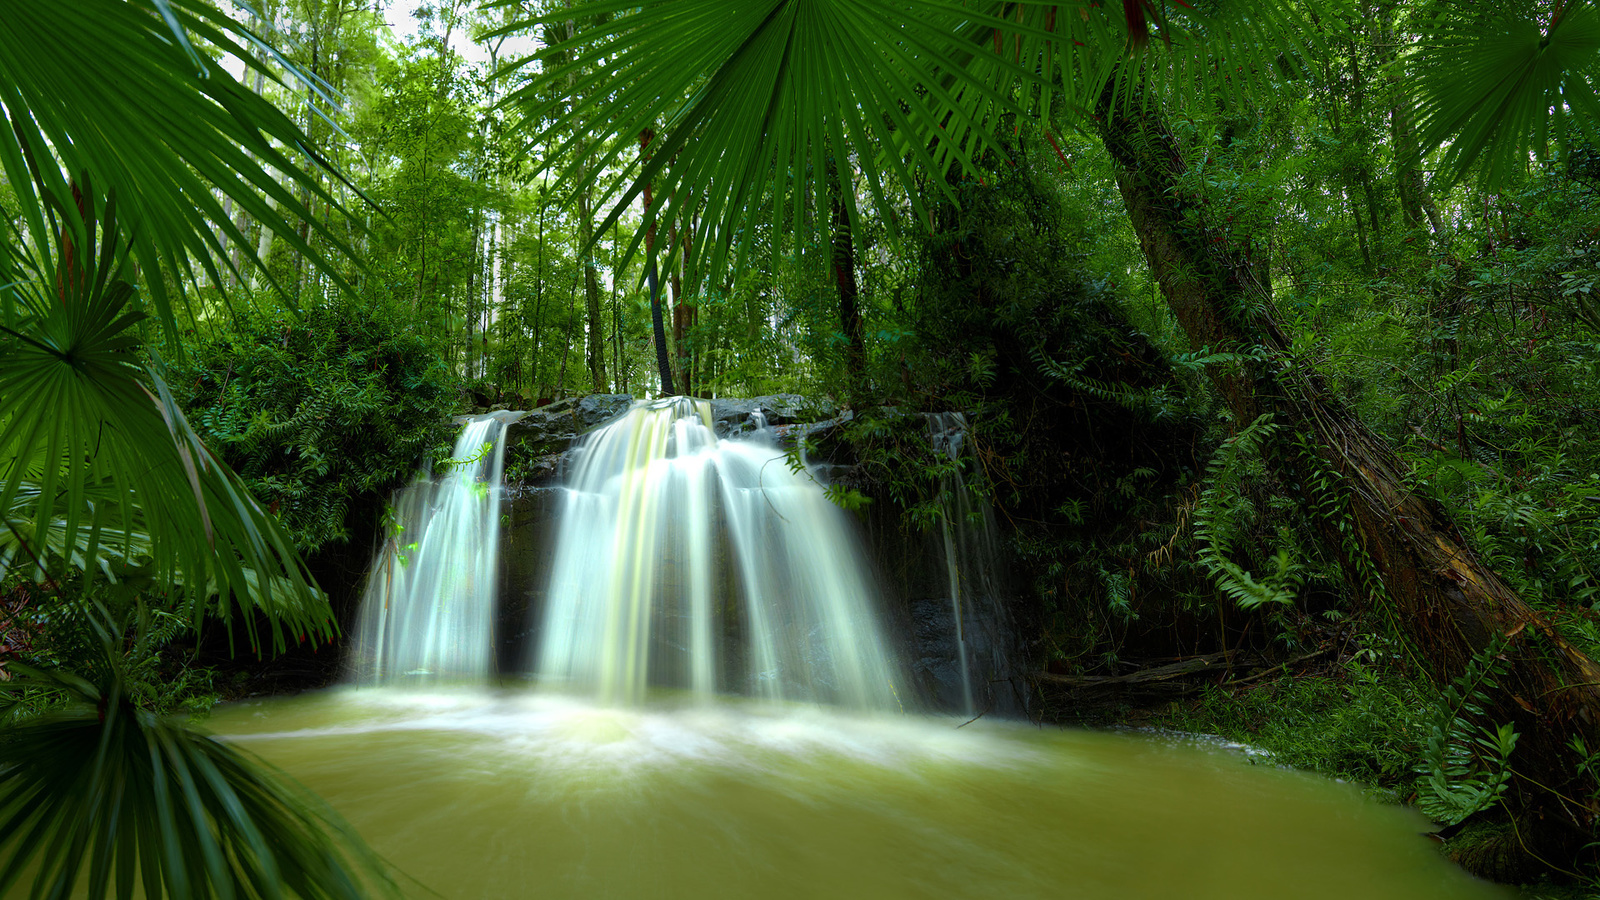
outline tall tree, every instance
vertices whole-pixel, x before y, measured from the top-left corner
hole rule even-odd
[[[1118,183],[1146,259],[1172,311],[1194,345],[1234,354],[1245,363],[1213,367],[1209,374],[1240,426],[1269,414],[1294,437],[1280,451],[1329,545],[1341,558],[1356,593],[1390,608],[1397,626],[1432,671],[1447,681],[1500,635],[1516,637],[1506,652],[1511,668],[1489,718],[1520,725],[1519,770],[1531,777],[1518,781],[1524,843],[1555,858],[1571,857],[1591,822],[1587,808],[1568,806],[1567,797],[1588,796],[1598,788],[1573,757],[1571,734],[1595,735],[1600,719],[1600,666],[1582,653],[1474,554],[1442,506],[1413,489],[1409,469],[1390,446],[1331,392],[1319,374],[1293,355],[1285,330],[1276,319],[1267,285],[1257,279],[1243,251],[1204,228],[1206,213],[1181,201],[1185,163],[1158,103],[1146,96],[1119,102],[1108,95],[1098,108],[1102,139],[1115,164]]]

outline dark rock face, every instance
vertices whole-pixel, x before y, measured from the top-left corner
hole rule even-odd
[[[495,651],[498,670],[504,673],[528,672],[533,662],[534,643],[553,561],[556,533],[566,495],[552,473],[543,484],[508,485],[502,509],[506,511],[501,539],[499,577],[499,597],[495,634]],[[549,463],[553,469],[559,460]]]
[[[968,664],[967,676],[973,706],[970,713],[1006,717],[1027,716],[1026,652],[1017,637],[1008,608],[1017,601],[1004,573],[1005,559],[982,560],[996,570],[983,591],[970,591],[962,601],[960,633],[956,626],[956,605],[952,600],[946,546],[937,532],[919,532],[907,524],[904,511],[885,503],[867,507],[864,536],[884,587],[889,613],[899,637],[901,657],[912,685],[930,709],[963,715],[966,697],[962,681],[961,656],[964,651]],[[963,554],[957,559],[963,580],[975,575],[980,561]]]
[[[518,421],[508,426],[506,437],[507,470],[522,475],[525,469],[513,468],[513,464],[537,465],[538,458],[564,453],[579,436],[627,412],[635,399],[629,394],[607,394],[565,399],[528,412]]]
[[[814,400],[795,394],[779,394],[746,399],[724,398],[711,401],[713,425],[718,437],[724,439],[757,430],[758,419],[768,427],[813,423],[835,416],[838,412],[831,402]]]

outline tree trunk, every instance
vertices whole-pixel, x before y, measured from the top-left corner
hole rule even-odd
[[[1413,474],[1390,446],[1326,389],[1318,373],[1287,355],[1289,343],[1275,317],[1266,289],[1254,279],[1241,253],[1206,234],[1203,209],[1192,208],[1179,188],[1186,166],[1156,104],[1141,97],[1127,103],[1106,96],[1097,108],[1102,138],[1113,159],[1119,188],[1146,258],[1174,314],[1195,346],[1261,355],[1262,362],[1213,371],[1212,377],[1233,415],[1244,424],[1269,411],[1300,448],[1282,453],[1310,508],[1326,511],[1317,521],[1354,588],[1381,604],[1436,683],[1448,682],[1497,636],[1509,637],[1508,670],[1486,715],[1491,723],[1513,722],[1522,736],[1511,761],[1518,777],[1503,799],[1517,826],[1511,837],[1528,855],[1564,866],[1582,844],[1595,816],[1592,799],[1600,787],[1567,742],[1575,735],[1600,748],[1600,669],[1475,556],[1441,506],[1412,490]],[[1333,505],[1312,486],[1331,477],[1337,488]]]
[[[845,339],[845,362],[849,394],[853,403],[859,403],[864,391],[865,357],[862,320],[858,303],[859,293],[855,273],[853,234],[847,210],[842,197],[835,194],[832,206],[832,265],[838,300],[839,319]]]
[[[651,305],[653,332],[660,382],[659,392],[664,395],[672,395],[674,383],[666,341],[656,262],[654,252],[655,228],[653,222],[647,230],[645,241],[647,267],[647,279]],[[648,146],[653,137],[653,131],[647,129],[640,134],[641,156],[648,155]],[[647,217],[653,201],[652,185],[646,184],[643,193],[643,206]]]
[[[566,312],[567,322],[563,339],[562,354],[556,391],[557,396],[563,399],[566,395],[565,380],[568,356],[570,355],[573,324],[577,316],[576,310],[577,278],[575,277],[569,296]]]
[[[689,275],[688,269],[691,257],[693,224],[686,216],[685,224],[674,229],[675,243],[682,251],[676,254],[679,260],[671,278],[673,301],[673,345],[676,350],[679,377],[681,381],[680,393],[684,396],[693,396],[693,362],[689,342],[694,320],[695,305],[686,296],[683,283]]]
[[[1388,4],[1381,12],[1384,21],[1380,33],[1380,46],[1384,48],[1382,58],[1392,100],[1388,112],[1399,199],[1408,229],[1421,229],[1425,217],[1434,237],[1443,237],[1443,226],[1437,208],[1426,185],[1420,163],[1420,154],[1409,107],[1403,100],[1400,88],[1404,75],[1396,50],[1400,39],[1395,21],[1399,4]]]
[[[591,389],[602,394],[609,389],[606,369],[605,330],[595,266],[594,241],[591,198],[589,189],[579,195],[578,202],[582,244],[587,249],[581,263],[583,267],[587,321],[587,345],[588,365],[591,376]]]
[[[620,223],[613,221],[613,235],[609,260],[611,273],[610,300],[612,315],[613,370],[616,378],[616,386],[619,393],[629,393],[628,382],[628,369],[623,360],[623,345],[625,321],[622,305],[617,295],[617,287],[623,276],[617,266]]]
[[[538,224],[538,253],[535,275],[535,300],[533,312],[532,331],[531,369],[530,380],[536,402],[545,397],[544,386],[540,379],[540,369],[544,298],[544,290],[546,278],[545,261],[546,236],[545,225],[545,215],[548,204],[542,190],[539,194],[540,210]]]

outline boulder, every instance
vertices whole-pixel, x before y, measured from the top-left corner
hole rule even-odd
[[[837,415],[836,407],[829,401],[812,399],[796,394],[778,394],[751,398],[719,398],[711,401],[713,425],[720,439],[752,431],[759,427],[786,426],[820,421]]]
[[[565,452],[579,436],[624,414],[632,405],[634,398],[626,394],[605,394],[563,399],[528,412],[519,420],[508,427],[506,437],[507,459],[531,460]]]

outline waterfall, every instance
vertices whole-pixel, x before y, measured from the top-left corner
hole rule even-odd
[[[957,464],[940,481],[938,496],[940,514],[940,542],[959,672],[959,698],[965,715],[977,715],[973,676],[974,652],[980,647],[991,660],[1001,650],[998,632],[1003,614],[1001,579],[996,565],[1000,556],[997,534],[990,505],[968,488],[960,466],[964,455],[968,425],[962,412],[926,414],[929,438],[934,452]],[[984,678],[985,694],[990,679]]]
[[[499,536],[504,428],[521,414],[500,412],[468,419],[441,478],[423,477],[400,493],[395,500],[388,539],[376,562],[362,601],[355,658],[358,682],[387,684],[445,680],[484,681],[490,674]]]
[[[828,500],[822,488],[763,432],[734,442],[717,439],[707,402],[678,398],[635,405],[627,415],[588,436],[574,452],[534,666],[543,685],[557,685],[615,704],[638,704],[651,688],[679,688],[702,700],[723,691],[770,699],[824,702],[864,709],[898,709],[897,671],[890,658],[875,607],[876,595],[847,515]]]

